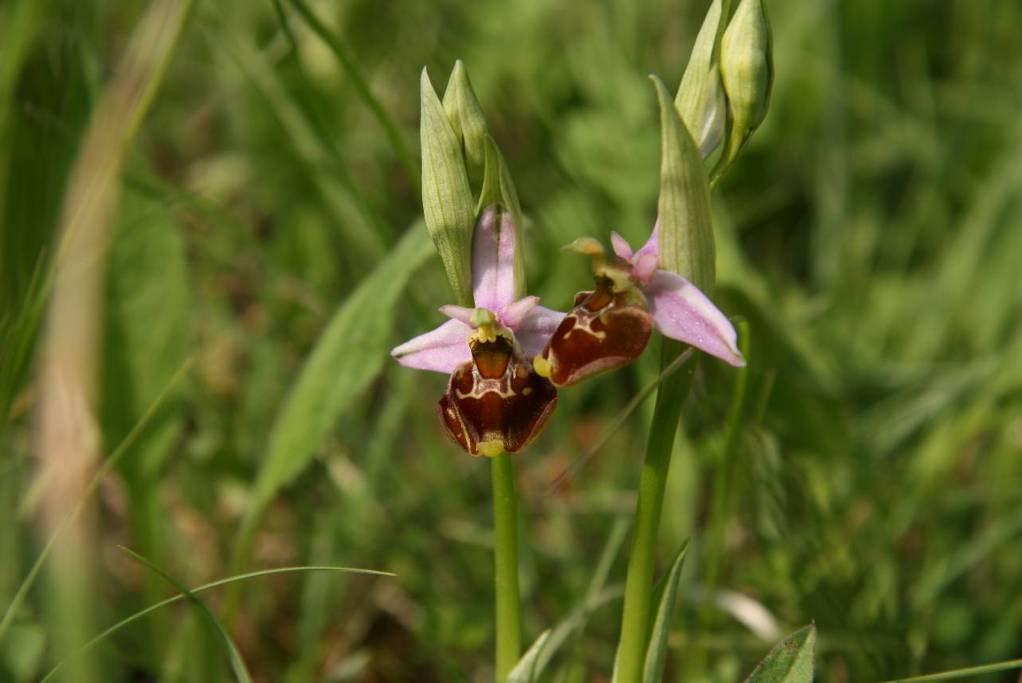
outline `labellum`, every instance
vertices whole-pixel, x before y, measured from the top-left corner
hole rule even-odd
[[[446,392],[438,403],[438,413],[447,432],[463,449],[473,455],[495,456],[503,452],[517,453],[540,433],[556,404],[556,390],[552,383],[535,372],[531,364],[516,351],[514,340],[509,331],[484,324],[468,339],[473,360],[461,364],[452,372]]]
[[[569,311],[550,339],[542,354],[533,361],[537,371],[558,386],[572,385],[596,374],[618,368],[634,361],[645,349],[652,333],[654,321],[644,297],[638,289],[627,282],[616,284],[617,277],[597,276],[595,290],[576,294],[574,307]]]

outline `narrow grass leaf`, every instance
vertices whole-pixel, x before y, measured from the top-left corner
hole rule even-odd
[[[533,681],[538,680],[553,657],[571,635],[583,625],[593,611],[622,597],[624,589],[619,585],[607,588],[590,597],[554,627],[543,632],[529,648],[509,674],[508,682]],[[513,679],[516,674],[519,678]]]
[[[353,573],[392,577],[396,574],[384,571],[356,568],[332,566],[308,565],[276,568],[249,572],[221,579],[190,589],[192,595],[216,588],[251,579],[293,573],[316,572],[330,572]],[[111,626],[85,643],[77,655],[94,647],[115,633],[153,612],[164,607],[188,598],[186,592],[181,592],[171,597],[151,605],[132,614]],[[60,662],[39,681],[43,683],[49,680],[63,667],[66,662]]]
[[[538,674],[537,665],[540,656],[551,634],[551,630],[547,629],[542,633],[530,647],[511,671],[507,678],[507,683],[531,683]]]
[[[379,99],[373,94],[366,79],[339,39],[334,35],[302,0],[290,0],[292,5],[306,23],[327,45],[331,52],[341,64],[359,96],[380,124],[397,156],[413,184],[419,186],[419,177],[415,163],[402,134],[393,118],[389,116]]]
[[[816,629],[813,623],[800,629],[775,646],[746,679],[746,683],[810,683],[813,679],[813,661],[816,638]]]
[[[236,646],[224,627],[203,601],[181,583],[160,569],[144,557],[125,547],[120,546],[121,549],[134,559],[147,567],[181,592],[200,612],[204,617],[218,632],[228,656],[236,678],[242,683],[251,683],[251,677]]]
[[[667,650],[667,644],[670,627],[676,604],[681,573],[688,548],[687,540],[680,549],[668,573],[653,625],[647,651],[643,679],[644,683],[658,683],[662,679]]]
[[[0,618],[0,642],[2,642],[14,618],[27,596],[38,575],[68,523],[74,520],[81,512],[87,499],[96,489],[99,483],[117,464],[137,440],[191,367],[191,359],[187,359],[181,366],[130,431],[93,475],[84,494],[63,524],[55,530],[47,541],[40,554],[19,586],[11,601]]]
[[[935,673],[890,680],[883,683],[922,683],[936,681],[954,680],[964,678],[972,678],[977,676],[1011,670],[1022,669],[1022,658],[1000,662]]]

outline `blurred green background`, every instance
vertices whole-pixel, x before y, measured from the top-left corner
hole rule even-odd
[[[463,59],[522,198],[530,289],[561,310],[590,282],[585,261],[559,249],[578,236],[644,238],[654,220],[660,134],[649,72],[676,88],[707,3],[701,0],[461,2],[310,1],[352,72],[286,0],[200,2],[193,9],[162,84],[127,158],[106,283],[99,416],[106,455],[137,425],[141,431],[95,493],[92,634],[174,591],[115,547],[128,545],[188,586],[243,570],[299,564],[331,564],[393,571],[395,579],[319,572],[255,579],[203,597],[229,628],[256,681],[484,681],[492,674],[491,515],[488,466],[445,440],[433,411],[446,378],[398,368],[386,355],[390,347],[441,322],[435,308],[451,299],[438,259],[430,253],[377,270],[422,213],[416,183],[356,84],[364,80],[418,166],[418,77],[424,64],[440,91],[455,60]],[[739,681],[780,636],[814,619],[819,630],[818,681],[867,681],[1022,657],[1022,4],[994,0],[771,0],[776,79],[767,120],[714,193],[720,306],[749,331],[745,399],[735,402],[736,371],[703,361],[677,445],[662,529],[662,570],[684,538],[692,538],[666,680]],[[0,12],[0,609],[6,609],[45,541],[33,521],[31,437],[40,318],[60,208],[89,117],[146,5],[138,1],[4,0]],[[624,407],[656,373],[655,348],[637,365],[562,392],[558,411],[542,438],[518,458],[526,549],[522,568],[527,643],[582,605],[601,554],[610,557],[609,592],[624,579],[621,527],[630,518],[652,401],[625,417]],[[133,623],[97,648],[108,681],[220,681],[229,679],[219,637],[183,603]],[[62,656],[50,635],[60,613],[46,581],[38,581],[0,641],[0,681],[36,681]],[[561,648],[547,676],[556,681],[609,681],[621,601],[611,600],[591,613],[584,634]],[[310,425],[283,407],[333,316],[352,300],[339,355],[361,354],[336,378],[325,360]],[[268,453],[304,440],[313,447],[272,487]],[[266,513],[250,519],[251,552],[239,552],[239,532],[254,501],[266,501]],[[624,425],[582,464],[619,416]],[[1015,681],[1011,672],[971,680]]]

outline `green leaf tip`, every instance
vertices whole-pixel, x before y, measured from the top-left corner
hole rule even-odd
[[[472,301],[471,288],[471,250],[476,211],[460,141],[431,83],[425,67],[420,78],[421,98],[421,112],[420,131],[422,160],[422,201],[426,225],[443,263],[448,280],[460,305],[470,306]]]
[[[643,683],[660,683],[663,677],[663,673],[668,647],[668,638],[671,622],[675,611],[680,583],[681,573],[687,553],[689,543],[687,539],[679,550],[666,577],[661,596],[653,624],[645,660],[643,678]]]
[[[709,184],[703,160],[687,128],[676,109],[668,92],[658,77],[650,75],[658,95],[661,123],[661,156],[660,193],[658,202],[659,244],[661,266],[688,279],[705,292],[711,292],[715,279],[715,250],[709,196]]]
[[[484,163],[485,145],[488,129],[483,111],[472,86],[466,68],[461,60],[457,60],[449,78],[443,99],[443,108],[455,133],[462,141],[467,159],[473,167],[478,168]]]
[[[773,648],[748,677],[745,683],[812,683],[814,672],[813,662],[816,637],[815,624],[809,624],[790,635]]]

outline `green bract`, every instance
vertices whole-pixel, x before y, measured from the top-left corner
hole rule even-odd
[[[705,292],[711,292],[715,279],[715,252],[710,211],[708,179],[702,158],[686,126],[681,119],[661,81],[652,75],[659,99],[662,134],[661,184],[658,207],[660,263],[663,268],[685,277]]]
[[[766,115],[773,77],[770,28],[763,0],[741,0],[725,32],[721,43],[720,72],[728,100],[729,116],[728,134],[721,163],[725,165],[731,162],[750,135],[760,124]]]
[[[675,105],[704,157],[708,157],[719,144],[725,129],[727,103],[721,83],[719,68],[720,25],[722,9],[720,0],[713,0],[695,42],[675,99]]]
[[[425,222],[443,263],[448,279],[460,305],[471,305],[471,259],[472,237],[476,216],[475,206],[465,165],[461,143],[424,69],[421,76],[421,117],[420,130],[422,153],[422,198]]]

